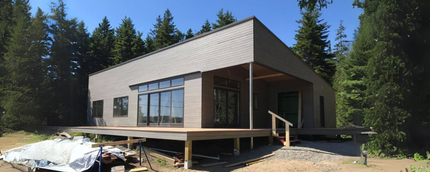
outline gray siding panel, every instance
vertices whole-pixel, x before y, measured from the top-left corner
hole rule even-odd
[[[314,120],[314,127],[320,127],[319,106],[319,96],[325,96],[325,101],[326,127],[336,127],[335,116],[335,109],[334,91],[331,86],[315,73],[306,65],[281,41],[258,20],[254,20],[254,26],[255,60],[256,62],[282,72],[304,80],[313,83],[313,101],[314,106],[313,110]]]
[[[93,100],[104,100],[104,110],[103,119],[98,119],[99,123],[104,123],[108,126],[137,126],[137,88],[131,88],[130,85],[172,77],[191,73],[199,71],[208,71],[253,61],[253,20],[249,20],[233,26],[201,37],[181,44],[122,65],[91,75],[89,79],[89,97],[91,106]],[[193,76],[189,76],[190,80],[186,81],[185,90],[185,95],[190,94],[191,98],[185,97],[185,121],[189,121],[190,123],[185,122],[185,127],[201,127],[201,109],[201,104],[197,103],[199,93],[201,98],[201,89],[197,88],[202,82],[199,77]],[[113,117],[113,97],[129,96],[129,106],[128,117]],[[88,118],[91,119],[91,110],[89,109]],[[197,120],[199,124],[194,124]]]

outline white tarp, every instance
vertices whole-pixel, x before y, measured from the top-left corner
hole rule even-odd
[[[72,140],[68,139],[60,139],[48,140],[23,146],[6,151],[2,156],[4,161],[25,165],[33,168],[36,167],[41,167],[45,169],[60,171],[83,171],[89,169],[94,163],[100,148],[91,148],[91,145],[87,144],[82,144],[84,138],[80,137],[76,137]],[[125,157],[118,148],[112,149],[103,149],[103,152],[109,152],[121,159],[125,161]]]

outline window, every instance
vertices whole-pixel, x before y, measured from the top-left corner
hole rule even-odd
[[[93,117],[96,118],[102,118],[103,116],[103,100],[99,100],[101,101],[93,101],[92,112]]]
[[[128,116],[128,97],[122,97],[118,98],[114,98],[114,102],[113,111],[114,109],[113,116],[116,117],[121,117]]]
[[[176,78],[159,81],[153,82],[152,83],[139,85],[138,88],[139,92],[143,92],[145,91],[161,89],[166,88],[178,86],[180,86],[184,85],[184,77],[180,77]]]
[[[238,124],[239,124],[239,111],[240,97],[240,93],[236,91],[220,89],[215,87],[214,92],[214,123],[219,126],[234,126]]]
[[[172,84],[170,85],[174,86],[177,86],[184,85],[184,78],[182,77],[178,78],[176,78],[171,80]]]
[[[216,85],[226,87],[237,89],[240,89],[241,87],[240,82],[238,81],[228,79],[216,76],[214,78],[214,85]]]
[[[148,89],[148,85],[144,84],[146,85],[140,85],[138,88],[139,93],[140,92],[149,90]]]
[[[159,82],[159,87],[162,88],[166,88],[170,87],[170,80],[166,80],[168,81],[163,81]]]
[[[154,90],[160,88],[158,86],[158,82],[156,83],[150,83],[149,86],[148,90]]]
[[[181,124],[183,123],[184,109],[184,93],[183,89],[175,89],[177,90],[172,90],[154,93],[146,94],[139,95],[139,114],[138,121],[139,125],[164,125]]]
[[[258,95],[259,94],[255,93],[253,95],[253,110],[258,110]]]

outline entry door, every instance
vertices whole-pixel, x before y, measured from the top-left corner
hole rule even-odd
[[[297,127],[298,121],[298,92],[288,92],[286,93],[278,93],[278,115],[282,117],[293,124],[293,127]],[[286,125],[283,122],[279,122],[277,127],[283,128]]]
[[[238,127],[239,125],[239,115],[240,93],[237,91],[228,90],[216,88],[214,90],[214,123],[216,127]]]

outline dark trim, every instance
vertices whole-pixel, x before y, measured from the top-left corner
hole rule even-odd
[[[182,77],[180,76],[184,77],[184,82],[185,80],[185,76],[196,73],[203,73],[200,71],[194,71],[196,72],[191,72],[183,74],[172,76],[160,79],[156,79],[147,81],[134,84],[129,85],[129,87],[137,86],[140,85],[149,83],[158,81],[166,79],[172,79]]]
[[[255,19],[255,16],[251,16],[251,17],[246,18],[232,23],[227,25],[199,35],[193,37],[177,43],[171,45],[152,52],[141,56],[136,57],[127,61],[121,63],[99,71],[89,74],[89,76],[92,76],[99,73],[115,68],[134,61],[151,55],[154,54],[164,51],[177,46],[180,45],[184,44],[191,41],[198,39],[225,29],[241,24],[253,19]]]
[[[97,100],[93,101],[92,102],[91,114],[92,118],[101,118],[102,119],[104,115],[104,99],[100,99],[102,100]],[[94,107],[94,103],[96,102],[100,102],[101,101],[102,103],[102,116],[100,117],[95,117],[93,111]]]
[[[126,98],[127,98],[128,102],[127,103],[127,115],[123,116],[124,115],[115,116],[115,109],[113,108],[113,115],[114,118],[121,117],[128,117],[129,107],[129,96],[123,96],[121,97],[114,97],[113,103],[113,107],[116,105],[115,104],[115,99]],[[122,109],[121,110],[122,112]]]

